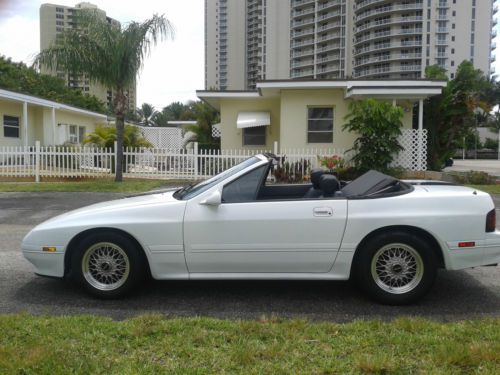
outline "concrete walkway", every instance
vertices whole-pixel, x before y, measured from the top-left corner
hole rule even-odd
[[[500,176],[500,160],[479,160],[481,159],[473,160],[468,159],[464,160],[459,159],[455,159],[453,167],[448,167],[443,170],[449,172],[454,171],[458,172],[477,171],[482,171],[494,176]]]

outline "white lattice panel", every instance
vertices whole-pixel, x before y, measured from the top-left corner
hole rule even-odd
[[[393,166],[397,166],[406,169],[416,171],[422,171],[427,169],[427,128],[421,131],[413,129],[404,129],[399,139],[399,143],[405,149],[398,154],[393,163]]]
[[[139,126],[144,138],[152,144],[154,148],[167,149],[177,150],[181,149],[183,144],[182,129],[177,128],[163,127],[143,127]]]
[[[212,125],[212,137],[215,138],[220,138],[221,136],[221,123]]]

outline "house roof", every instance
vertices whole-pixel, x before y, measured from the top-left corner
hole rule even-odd
[[[0,89],[0,99],[5,99],[10,101],[21,102],[25,102],[29,104],[36,105],[43,107],[49,108],[53,108],[64,111],[76,113],[100,119],[107,119],[107,115],[72,106],[49,100],[29,95],[2,89]]]
[[[220,110],[220,100],[229,98],[233,99],[266,98],[279,97],[282,90],[306,90],[339,89],[344,90],[344,98],[354,98],[371,97],[385,99],[400,99],[417,100],[440,94],[447,83],[441,80],[428,80],[424,79],[412,80],[399,80],[395,79],[385,80],[372,80],[350,79],[348,80],[277,80],[259,81],[256,85],[258,90],[248,91],[197,91],[197,96],[215,108]]]

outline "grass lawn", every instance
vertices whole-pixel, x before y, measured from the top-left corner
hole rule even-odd
[[[118,183],[108,180],[88,180],[84,181],[46,182],[37,183],[31,182],[0,182],[0,192],[105,192],[128,193],[142,192],[172,186],[182,186],[188,183],[187,181],[175,180],[126,180],[122,183]]]
[[[500,184],[495,184],[493,185],[467,185],[469,186],[488,193],[491,194],[500,194]]]
[[[392,322],[360,321],[346,324],[316,323],[300,320],[263,319],[255,321],[222,320],[203,318],[188,318],[166,319],[160,316],[150,315],[123,321],[114,321],[108,318],[92,316],[60,317],[38,317],[23,314],[0,316],[0,374],[59,374],[66,373],[89,374],[143,374],[166,373],[201,374],[342,374],[346,373],[449,374],[500,374],[500,319],[492,319],[445,323],[440,323],[417,319],[400,319]]]

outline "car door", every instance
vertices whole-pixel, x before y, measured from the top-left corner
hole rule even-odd
[[[258,173],[267,173],[267,168],[259,167],[227,184],[222,189],[222,204],[213,206],[201,204],[202,197],[190,200],[186,208],[184,223],[184,237],[186,261],[190,273],[315,273],[328,272],[332,266],[340,246],[347,219],[347,199],[289,200],[256,201],[257,192],[263,179]]]

